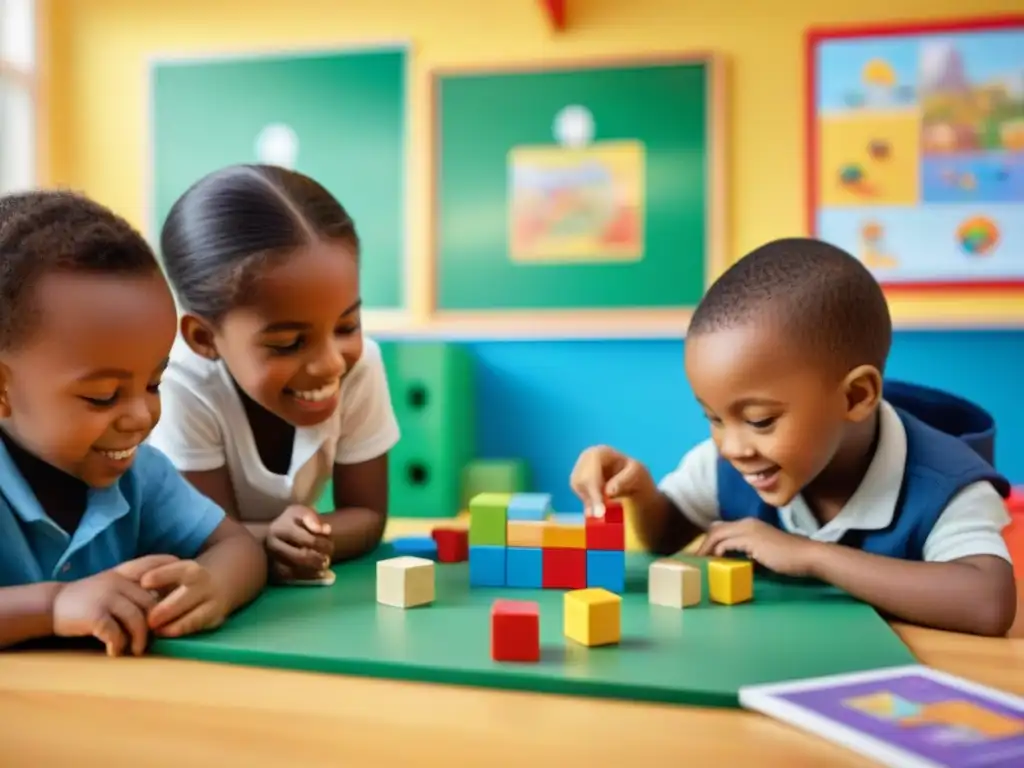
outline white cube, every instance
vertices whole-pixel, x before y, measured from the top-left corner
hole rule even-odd
[[[403,608],[409,608],[432,603],[435,597],[435,579],[434,562],[428,559],[411,556],[401,556],[377,562],[376,600],[383,604]]]
[[[651,563],[649,570],[649,603],[657,605],[680,608],[696,605],[701,602],[701,571],[696,567],[673,559],[661,559]]]

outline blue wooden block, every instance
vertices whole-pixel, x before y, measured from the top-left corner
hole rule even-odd
[[[522,588],[542,588],[543,562],[542,548],[508,548],[506,556],[506,574],[507,586]]]
[[[553,522],[568,525],[585,525],[585,517],[584,513],[580,512],[578,513],[555,513],[551,515],[549,519]]]
[[[488,545],[469,546],[469,579],[471,587],[498,587],[505,586],[506,580],[506,548],[502,546]]]
[[[538,521],[544,521],[552,511],[550,494],[534,493],[518,493],[512,495],[507,508],[507,520]]]
[[[428,559],[437,560],[438,555],[436,542],[431,537],[415,536],[409,536],[407,537],[397,537],[390,542],[396,556],[414,556]]]
[[[623,594],[625,590],[625,552],[609,550],[587,550],[587,586],[603,588],[616,594]]]

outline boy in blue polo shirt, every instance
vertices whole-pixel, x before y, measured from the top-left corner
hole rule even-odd
[[[606,496],[633,496],[637,534],[651,551],[672,554],[706,531],[699,555],[745,554],[767,569],[786,575],[828,581],[895,618],[928,626],[987,635],[1004,635],[1015,618],[1016,591],[1010,559],[1000,532],[1009,520],[1003,501],[1009,483],[959,435],[971,405],[933,390],[882,384],[893,331],[886,300],[877,282],[858,260],[833,246],[811,239],[785,239],[758,248],[731,267],[711,287],[693,315],[685,347],[686,375],[711,427],[711,438],[688,452],[675,470],[656,484],[642,464],[609,447],[600,445],[582,452],[570,483],[590,510]]]
[[[143,443],[160,416],[159,381],[176,333],[176,308],[150,247],[127,223],[100,205],[72,193],[39,191],[0,197],[0,647],[47,636],[95,636],[111,655],[143,652],[150,634],[175,637],[214,627],[263,588],[267,565],[260,547],[247,531],[181,478],[167,458]]]

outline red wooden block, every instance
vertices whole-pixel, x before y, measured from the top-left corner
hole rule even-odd
[[[439,562],[448,563],[465,562],[468,558],[468,530],[460,528],[436,528],[432,530],[431,535],[437,545]]]
[[[539,661],[540,655],[539,628],[539,606],[537,602],[499,599],[492,604],[491,617],[491,641],[492,657],[495,661],[532,662]]]
[[[622,503],[616,500],[605,500],[604,505],[605,513],[602,519],[606,522],[611,523],[624,523],[624,513]]]
[[[625,527],[624,523],[607,522],[606,519],[588,517],[585,522],[586,528],[586,549],[591,550],[606,550],[625,551]]]
[[[587,587],[586,549],[550,548],[545,547],[542,551],[542,588],[565,589],[582,589]]]

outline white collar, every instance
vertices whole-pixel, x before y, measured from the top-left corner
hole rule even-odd
[[[819,541],[836,542],[850,529],[877,530],[885,528],[892,522],[903,480],[907,453],[906,431],[898,414],[890,404],[883,400],[879,408],[879,439],[875,454],[861,483],[836,517],[821,527],[801,495],[797,495],[788,507],[779,508],[780,521],[787,531],[804,535]]]

